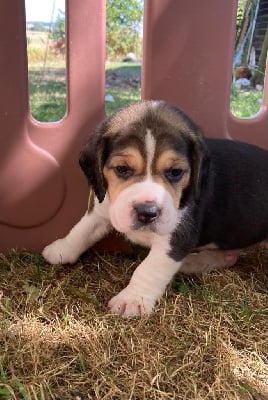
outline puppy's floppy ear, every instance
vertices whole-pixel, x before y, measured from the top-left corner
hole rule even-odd
[[[104,200],[105,195],[107,186],[103,173],[103,169],[105,161],[105,154],[106,148],[104,134],[106,130],[106,126],[105,121],[99,125],[95,131],[90,134],[85,146],[80,154],[79,163],[81,168],[85,174],[88,180],[89,184],[93,189],[100,203]]]
[[[195,135],[191,135],[191,155],[192,171],[191,182],[194,189],[194,195],[196,200],[199,199],[202,192],[202,189],[206,187],[209,178],[210,160],[210,156],[209,151],[202,134],[201,129],[197,128],[198,130]]]

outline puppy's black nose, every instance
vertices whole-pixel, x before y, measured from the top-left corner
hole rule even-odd
[[[154,221],[158,218],[160,214],[160,210],[156,203],[147,201],[149,202],[140,203],[134,204],[134,208],[136,212],[138,220],[144,224],[148,224]]]

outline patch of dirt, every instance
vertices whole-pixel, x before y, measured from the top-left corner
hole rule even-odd
[[[126,76],[119,71],[117,72],[112,71],[108,71],[106,74],[106,87],[111,87],[140,88],[141,84],[141,78],[139,75],[135,74],[127,76]]]
[[[121,67],[116,69],[106,71],[106,87],[136,88],[141,88],[141,75],[139,67]],[[45,69],[41,68],[37,70],[38,69],[29,69],[29,75],[30,81],[42,80],[45,81],[58,81],[62,82],[66,81],[66,72],[65,68],[60,68],[46,67]]]

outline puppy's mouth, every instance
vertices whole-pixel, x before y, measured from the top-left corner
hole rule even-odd
[[[147,224],[142,224],[141,222],[137,221],[133,224],[133,228],[131,229],[135,230],[144,231],[157,232],[157,227],[156,222],[154,222]]]

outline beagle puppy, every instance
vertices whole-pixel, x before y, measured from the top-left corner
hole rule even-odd
[[[94,205],[72,229],[66,237],[56,241],[44,248],[43,257],[52,264],[76,262],[80,255],[102,238],[113,228],[124,235],[131,241],[150,248],[149,254],[136,269],[127,287],[109,301],[109,308],[112,313],[127,317],[151,313],[157,301],[177,272],[192,273],[214,269],[234,264],[241,249],[268,239],[268,151],[245,143],[222,139],[205,139],[199,127],[177,108],[162,101],[141,101],[119,110],[103,121],[89,137],[80,157],[80,164],[95,194]]]

